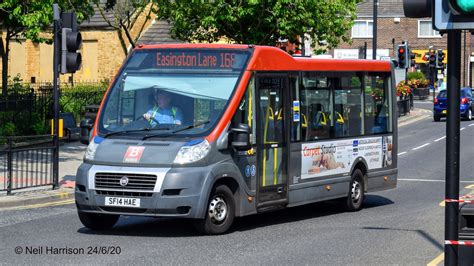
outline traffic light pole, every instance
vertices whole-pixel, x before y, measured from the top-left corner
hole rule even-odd
[[[372,54],[372,60],[376,60],[377,50],[377,31],[378,9],[378,0],[374,0],[373,7],[373,35]]]
[[[451,199],[455,200],[459,199],[459,195],[460,143],[460,76],[461,42],[461,30],[453,30],[448,32],[448,51],[449,51],[447,79],[447,92],[448,96],[447,121],[446,131],[447,135],[446,142],[446,199]],[[445,206],[445,240],[458,240],[459,236],[459,203],[446,201]],[[445,245],[445,265],[458,265],[458,245]]]
[[[53,160],[53,189],[59,188],[59,137],[58,133],[59,125],[59,86],[58,82],[59,78],[59,71],[60,49],[60,33],[61,29],[60,22],[60,13],[59,8],[57,4],[53,4],[54,28],[54,43],[53,66],[53,110],[54,114],[53,125],[53,141],[54,145]]]

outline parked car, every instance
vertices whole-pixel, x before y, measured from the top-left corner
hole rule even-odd
[[[469,87],[461,88],[460,95],[460,112],[461,118],[468,120],[472,120],[472,117],[474,109],[474,101],[472,89]],[[433,111],[434,117],[434,121],[440,121],[440,117],[446,117],[447,111],[447,90],[441,90],[437,96],[434,101],[434,106]]]

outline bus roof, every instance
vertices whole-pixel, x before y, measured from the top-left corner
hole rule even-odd
[[[192,44],[188,43],[184,44],[167,44],[145,45],[140,45],[135,49],[190,49],[194,48],[209,49],[236,49],[240,50],[247,49],[255,50],[247,67],[247,70],[256,71],[356,71],[379,72],[387,72],[391,71],[391,64],[389,61],[352,59],[353,60],[339,59],[307,58],[301,57],[293,57],[286,52],[276,47],[266,46],[259,46],[236,44]]]

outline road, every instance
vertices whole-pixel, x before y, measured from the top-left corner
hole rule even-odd
[[[189,221],[169,219],[123,217],[114,229],[100,233],[92,232],[81,225],[76,215],[75,206],[71,204],[67,205],[38,208],[0,211],[0,255],[3,263],[55,263],[59,264],[72,263],[175,264],[307,264],[342,265],[406,264],[425,265],[439,257],[443,250],[444,230],[444,209],[441,205],[444,198],[445,160],[445,122],[433,122],[429,116],[422,120],[399,128],[399,183],[396,189],[367,195],[364,210],[354,213],[345,213],[333,202],[320,203],[237,219],[231,233],[219,236],[202,236],[197,234]],[[472,190],[464,187],[474,184],[474,148],[474,122],[461,122],[461,182],[462,194]],[[46,247],[62,248],[69,247],[87,253],[89,247],[120,247],[120,254],[112,255],[85,254],[71,255],[60,255],[44,254]],[[27,247],[43,247],[43,254],[25,254]],[[21,248],[21,254],[15,254],[15,247]]]

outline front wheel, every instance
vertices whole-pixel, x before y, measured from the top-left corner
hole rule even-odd
[[[440,120],[440,116],[434,115],[434,117],[433,117],[435,122],[439,122]]]
[[[345,201],[345,209],[348,211],[354,212],[355,211],[359,211],[363,206],[363,202],[365,195],[364,193],[365,189],[364,180],[364,176],[361,170],[357,169],[353,172],[353,173],[351,177],[350,187],[348,195]]]
[[[94,213],[77,212],[80,220],[84,226],[93,230],[104,230],[112,228],[116,223],[121,215],[98,214]]]
[[[472,110],[470,109],[468,109],[468,112],[466,117],[467,121],[471,121],[472,119]]]
[[[207,209],[206,214],[204,219],[196,220],[194,224],[196,228],[200,233],[207,234],[222,234],[226,232],[231,226],[233,222],[235,214],[235,204],[234,197],[231,191],[227,186],[223,185],[219,185],[213,189],[210,195]]]

